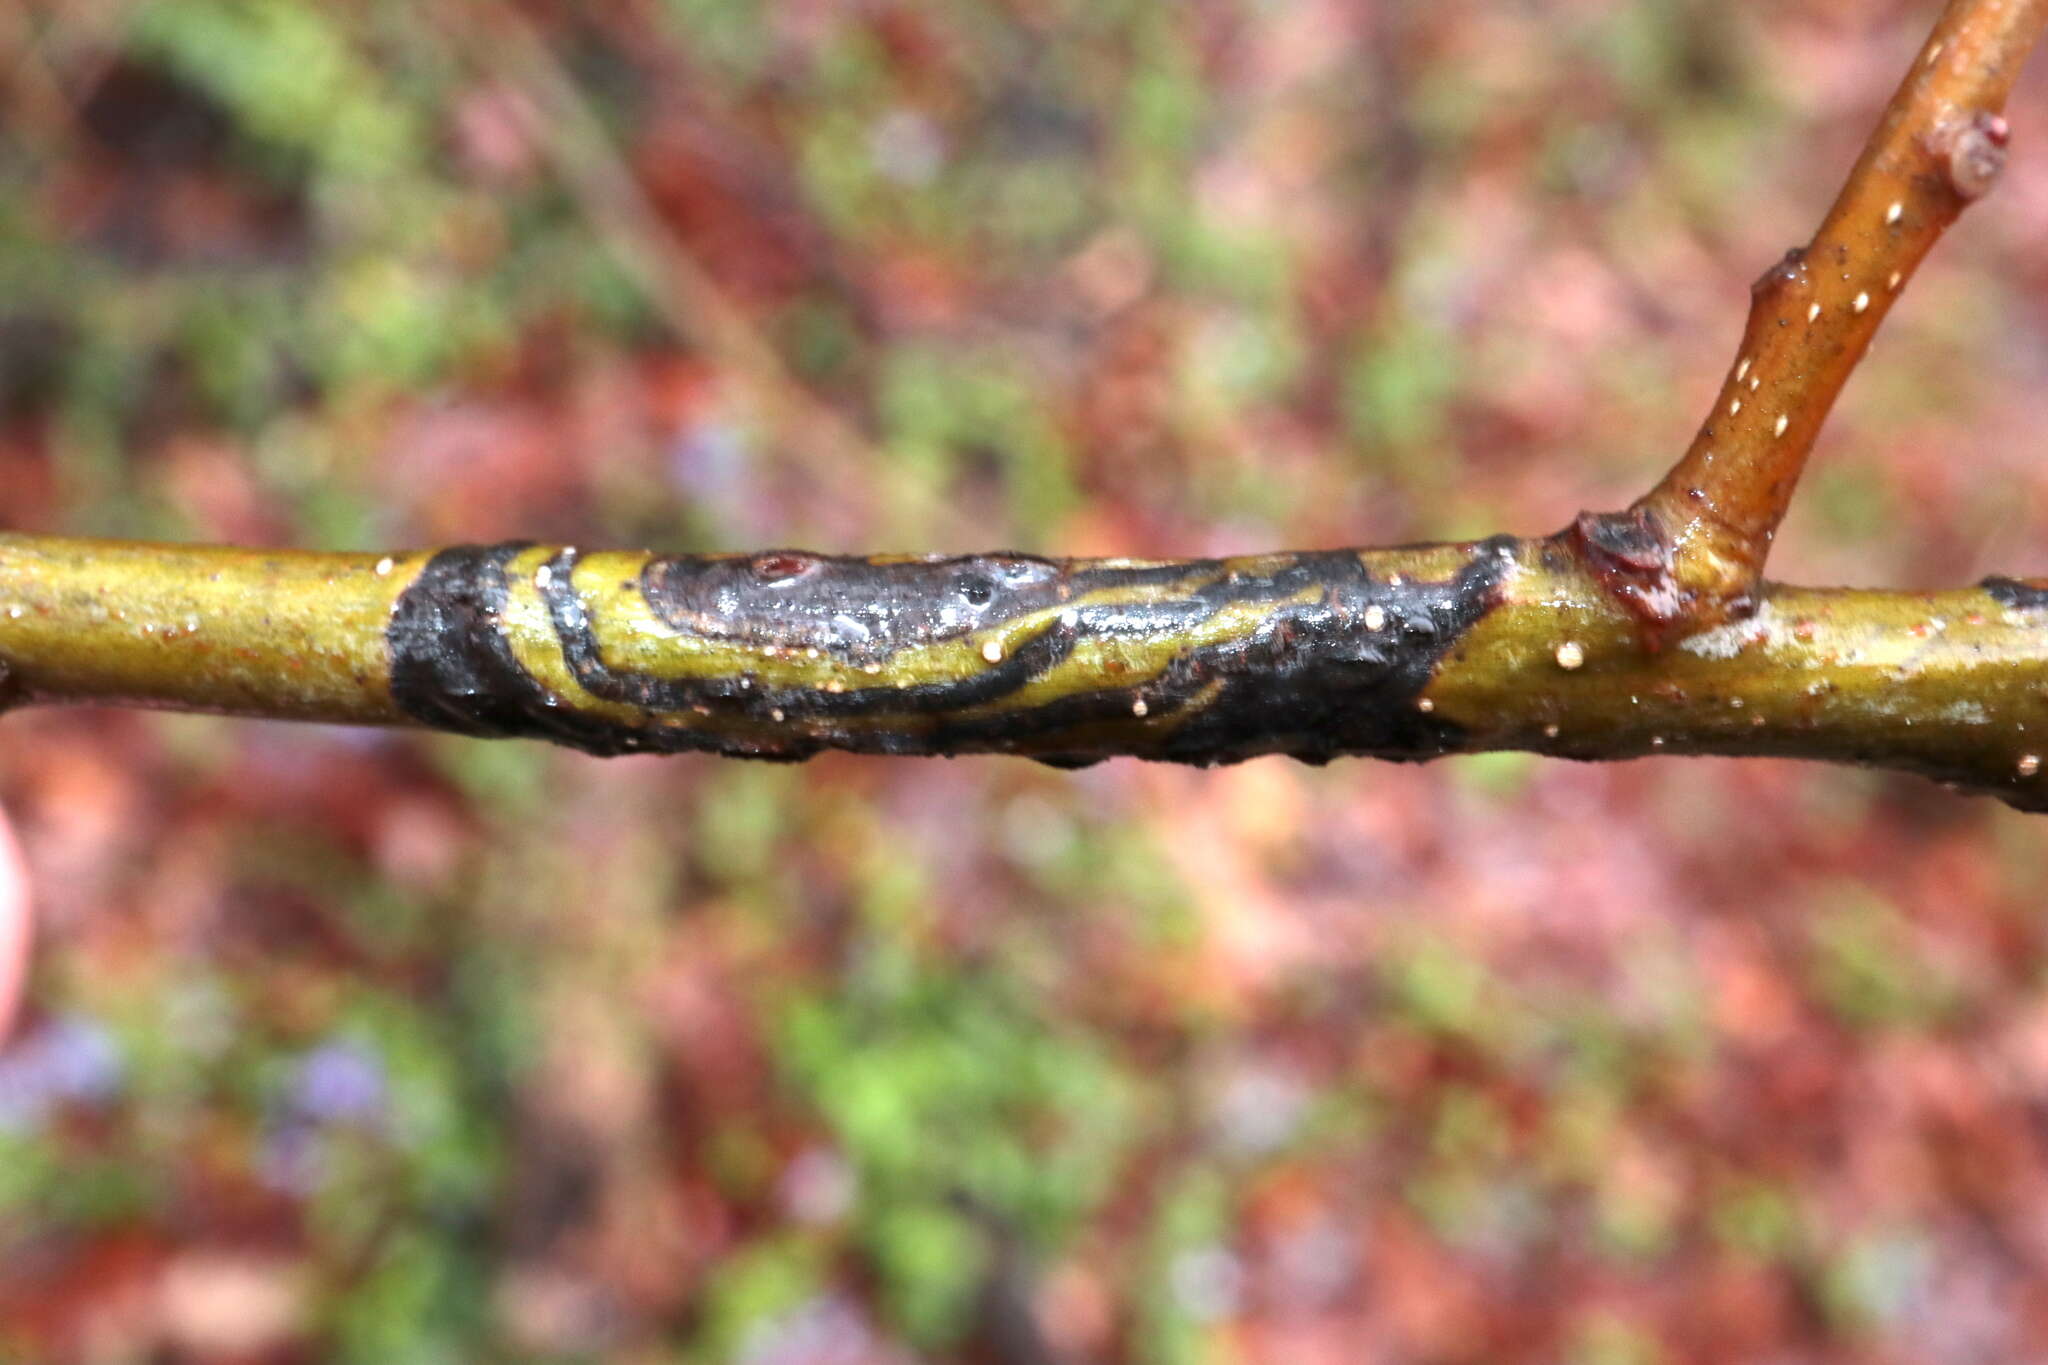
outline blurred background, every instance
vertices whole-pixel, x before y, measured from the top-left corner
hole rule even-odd
[[[1912,781],[1784,763],[1671,760],[1593,767],[1499,755],[1414,768],[1263,760],[1225,771],[828,758],[786,769],[692,757],[595,760],[526,743],[53,709],[0,725],[0,797],[23,846],[40,933],[26,1013],[0,1053],[0,1360],[30,1362],[1404,1362],[2013,1361],[2048,1353],[2048,824]],[[1684,445],[1734,351],[1751,278],[1811,230],[1934,16],[1933,0],[781,0],[454,1],[0,0],[0,524],[16,529],[351,549],[532,536],[624,546],[1194,554],[1549,530],[1644,490]],[[2048,570],[2048,58],[2016,95],[2007,179],[1941,246],[1847,393],[1772,566],[1789,580],[1899,586]]]

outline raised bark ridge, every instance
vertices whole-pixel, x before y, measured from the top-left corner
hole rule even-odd
[[[399,597],[388,631],[393,699],[418,721],[472,733],[547,738],[595,753],[704,750],[745,757],[799,760],[827,747],[886,754],[1009,752],[1074,766],[1117,753],[1204,764],[1278,752],[1321,762],[1341,753],[1423,758],[1460,748],[1460,728],[1416,705],[1443,654],[1491,607],[1513,547],[1505,539],[1432,556],[1443,577],[1374,571],[1374,558],[1351,550],[1179,562],[1051,560],[1022,555],[865,559],[780,551],[746,557],[623,556],[517,544],[440,550]]]

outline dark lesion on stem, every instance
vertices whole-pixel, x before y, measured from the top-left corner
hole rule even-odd
[[[826,748],[889,754],[1018,753],[1070,767],[1121,753],[1202,765],[1279,752],[1318,762],[1344,753],[1419,760],[1459,749],[1462,734],[1421,698],[1441,659],[1494,604],[1517,544],[1506,537],[1462,548],[1450,577],[1432,580],[1374,567],[1358,550],[1158,563],[1048,559],[1016,554],[921,558],[858,558],[783,551],[751,556],[644,556],[631,579],[590,581],[575,549],[536,550],[523,543],[442,549],[398,599],[386,634],[393,699],[417,721],[466,734],[539,737],[598,754],[700,750],[769,760],[800,760]],[[661,632],[660,666],[649,666],[634,633]],[[522,615],[516,599],[529,592],[540,610]]]
[[[1995,575],[1984,578],[1979,585],[2000,605],[2012,610],[2048,610],[2048,579],[2021,579]]]

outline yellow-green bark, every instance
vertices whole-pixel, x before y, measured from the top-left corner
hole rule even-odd
[[[1755,615],[1659,646],[1580,561],[1572,537],[1180,562],[1045,560],[1019,555],[853,560],[782,551],[746,557],[679,557],[513,545],[391,555],[281,552],[0,536],[0,658],[14,702],[95,701],[370,724],[430,723],[465,733],[543,738],[600,753],[693,750],[791,760],[828,747],[887,753],[1010,752],[1072,765],[1119,754],[1206,764],[1277,751],[1316,761],[1347,753],[1402,760],[1510,748],[1592,760],[1665,752],[1803,757],[1905,769],[1999,795],[2025,809],[2048,807],[2048,591],[2013,582],[1927,594],[1765,587]]]

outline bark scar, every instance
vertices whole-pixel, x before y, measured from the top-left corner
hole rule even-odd
[[[1967,118],[1945,123],[1936,129],[1933,140],[1944,165],[1950,185],[1965,204],[1981,198],[1993,188],[2005,167],[2010,133],[2009,121],[1997,114],[1979,112]]]
[[[1622,511],[1604,513],[1582,512],[1562,537],[1608,595],[1625,607],[1637,621],[1646,647],[1654,651],[1685,628],[1690,597],[1675,576],[1673,543],[1654,511],[1639,505]]]

